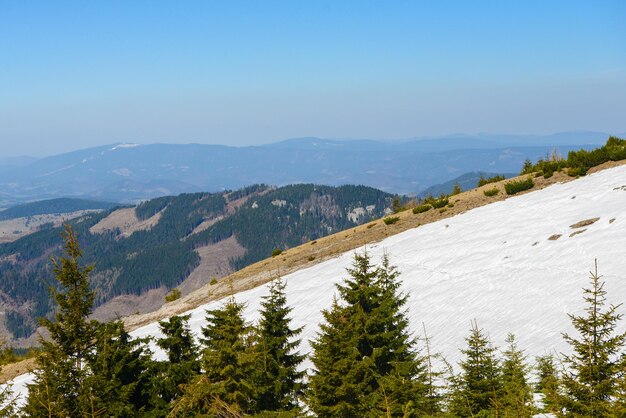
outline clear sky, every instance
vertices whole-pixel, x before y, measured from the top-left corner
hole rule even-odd
[[[45,1],[1,0],[0,13],[0,157],[23,154],[43,155],[114,142],[191,142],[241,145],[265,143],[293,137],[314,136],[337,138],[403,138],[454,133],[549,133],[568,130],[626,131],[626,1],[614,1],[417,1],[257,1],[138,1]]]

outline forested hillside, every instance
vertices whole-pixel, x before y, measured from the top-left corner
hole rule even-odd
[[[119,205],[115,203],[97,201],[82,199],[64,198],[44,200],[15,206],[0,211],[0,221],[3,220],[47,214],[58,214],[74,212],[86,210],[107,210]]]
[[[203,261],[199,251],[232,238],[243,251],[226,259],[226,271],[233,271],[271,255],[274,250],[288,248],[381,217],[392,204],[393,196],[372,188],[361,186],[328,187],[307,184],[275,188],[259,185],[231,192],[183,194],[175,197],[164,197],[145,202],[134,208],[122,208],[85,216],[71,221],[82,247],[85,262],[95,266],[91,283],[96,292],[96,307],[119,295],[139,295],[149,290],[163,287],[172,288],[184,281]],[[60,254],[62,242],[59,228],[47,228],[13,242],[0,245],[0,291],[6,314],[6,328],[15,337],[27,337],[35,330],[36,318],[48,315],[52,307],[48,291],[53,273],[49,259]],[[205,284],[213,277],[204,277]]]

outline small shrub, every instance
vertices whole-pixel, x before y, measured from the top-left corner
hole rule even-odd
[[[392,217],[388,217],[383,219],[383,221],[386,225],[390,225],[394,224],[399,221],[400,218],[396,216]]]
[[[439,213],[443,213],[447,211],[447,208],[444,207],[444,208],[439,209]]]
[[[165,302],[168,302],[166,303],[172,302],[180,298],[181,297],[181,293],[179,289],[178,288],[174,288],[172,289],[171,289],[170,293],[165,296]]]
[[[317,242],[317,240],[315,240],[311,242],[311,245],[315,245]]]
[[[422,213],[426,212],[432,208],[433,207],[429,204],[421,204],[423,205],[419,205],[414,208],[413,209],[413,213],[416,214]]]
[[[210,281],[210,285],[214,285],[217,284],[218,281],[217,278],[213,277]]]
[[[479,187],[483,186],[487,184],[498,182],[506,179],[504,176],[498,175],[491,177],[486,178],[481,175],[477,187]],[[528,162],[530,163],[529,159]]]
[[[455,205],[451,202],[449,203],[448,203],[447,207],[449,208],[453,208],[454,206]]]
[[[374,223],[371,223],[367,225],[367,229],[370,229],[376,225],[375,221]]]
[[[486,190],[483,191],[484,195],[488,197],[492,197],[497,195],[499,193],[499,189],[496,187],[494,187],[494,188]]]
[[[455,182],[453,190],[451,194],[452,195],[457,195],[461,193],[462,193],[462,189],[459,183],[457,182]]]
[[[316,257],[311,255],[311,256],[308,257],[308,261],[311,262],[311,261],[315,260]]]
[[[449,201],[447,197],[443,198],[440,198],[436,200],[431,203],[433,207],[433,208],[437,208],[437,209],[445,207],[447,204],[448,206]]]
[[[531,177],[524,180],[512,181],[504,184],[507,195],[513,195],[520,192],[534,188],[534,183]]]
[[[273,258],[274,257],[275,257],[281,254],[282,252],[282,250],[278,248],[277,248],[273,250],[271,254]]]

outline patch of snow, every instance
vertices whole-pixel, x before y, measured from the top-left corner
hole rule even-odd
[[[282,207],[286,205],[287,203],[287,201],[286,200],[282,200],[276,199],[271,202],[271,204],[278,207]]]
[[[121,143],[123,144],[119,144],[110,149],[109,151],[113,151],[118,149],[131,148],[139,147],[142,144],[128,143]]]
[[[359,219],[359,218],[365,214],[366,210],[362,207],[357,207],[350,211],[347,216],[349,220],[356,223]]]

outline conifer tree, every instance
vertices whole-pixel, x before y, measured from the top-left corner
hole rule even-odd
[[[402,309],[407,297],[398,292],[397,270],[389,264],[388,256],[383,259],[382,267],[374,268],[367,253],[355,255],[352,267],[348,269],[349,277],[337,287],[341,301],[334,300],[331,309],[323,312],[325,320],[317,339],[312,342],[313,352],[312,359],[315,369],[310,381],[311,389],[309,401],[312,410],[320,417],[378,416],[383,415],[408,417],[426,413],[426,395],[428,391],[423,359],[419,358],[414,349],[415,341],[408,335],[408,321]]]
[[[513,417],[530,417],[533,411],[532,404],[532,389],[527,379],[529,368],[526,363],[526,359],[522,351],[518,348],[517,343],[513,334],[508,334],[506,341],[507,345],[501,367],[502,387],[502,398],[501,403],[504,416]]]
[[[462,373],[457,378],[450,408],[454,416],[463,417],[472,417],[480,413],[488,417],[490,412],[494,412],[500,408],[500,397],[502,386],[498,359],[494,356],[496,349],[485,334],[478,327],[475,321],[473,321],[470,335],[466,339],[468,345],[466,349],[461,350],[465,358],[460,362]]]
[[[15,401],[14,396],[12,392],[11,385],[7,382],[0,381],[0,418],[13,417],[15,413]],[[2,368],[0,363],[0,373],[2,372]],[[3,345],[0,341],[0,347]]]
[[[553,354],[536,357],[536,368],[538,380],[535,390],[543,395],[542,402],[543,406],[541,409],[542,412],[557,414],[560,410],[560,378],[558,374]]]
[[[202,374],[195,378],[190,384],[186,385],[184,394],[172,411],[172,416],[187,416],[191,414],[201,416],[240,416],[251,411],[255,393],[255,389],[252,380],[254,363],[250,345],[250,336],[251,328],[245,321],[242,315],[245,305],[237,303],[232,296],[224,304],[221,308],[207,311],[207,325],[201,329],[203,337],[201,341],[203,345],[201,360]]]
[[[50,335],[48,339],[39,337],[42,348],[37,357],[37,367],[34,384],[29,385],[29,396],[26,408],[28,416],[80,416],[84,414],[96,414],[93,403],[94,396],[92,388],[87,385],[88,364],[94,352],[98,322],[87,319],[93,307],[94,293],[89,286],[89,276],[92,266],[82,267],[79,264],[81,253],[76,236],[69,225],[66,225],[64,234],[65,246],[65,256],[59,261],[53,260],[55,274],[60,290],[55,286],[51,286],[50,290],[58,308],[53,321],[47,318],[41,319],[40,324],[47,328]]]
[[[606,292],[601,278],[598,274],[596,260],[595,269],[590,275],[591,287],[583,289],[586,315],[569,315],[574,327],[579,334],[578,338],[563,333],[564,340],[571,346],[573,353],[569,355],[564,355],[564,362],[568,367],[563,377],[563,384],[565,389],[564,406],[568,414],[573,416],[598,417],[604,417],[610,414],[612,399],[618,392],[618,379],[620,371],[621,360],[620,356],[626,341],[626,333],[617,334],[616,329],[618,322],[623,316],[616,311],[621,305],[611,305],[605,309],[606,299]]]
[[[159,322],[160,329],[164,336],[156,341],[157,346],[164,350],[167,356],[167,362],[157,362],[154,366],[153,378],[154,376],[152,403],[153,415],[157,416],[164,415],[170,410],[171,404],[183,394],[182,386],[191,382],[196,375],[200,373],[199,348],[195,341],[188,324],[191,315],[184,315],[180,316],[173,316],[168,319]]]
[[[257,391],[254,411],[296,411],[298,404],[298,397],[303,394],[303,379],[306,373],[297,369],[305,357],[294,351],[301,341],[295,338],[302,332],[302,328],[291,329],[289,315],[292,310],[287,304],[285,289],[286,283],[280,278],[271,282],[269,289],[269,295],[263,297],[260,321],[256,330],[255,347],[255,373],[254,384]]]
[[[626,353],[622,353],[620,362],[619,363],[616,388],[616,391],[614,395],[614,402],[611,409],[611,417],[626,417]]]
[[[133,417],[152,409],[150,403],[150,376],[151,354],[146,348],[145,341],[138,339],[132,339],[125,329],[122,321],[113,321],[100,326],[98,330],[96,349],[96,353],[90,362],[90,373],[88,380],[93,395],[92,402],[96,411],[102,411],[102,416]]]

